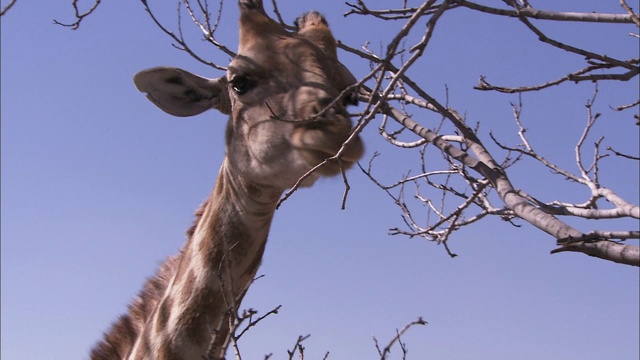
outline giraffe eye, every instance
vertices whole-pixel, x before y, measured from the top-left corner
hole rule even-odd
[[[231,87],[238,95],[242,95],[246,93],[252,89],[256,85],[255,81],[251,80],[245,76],[237,75],[230,80]]]

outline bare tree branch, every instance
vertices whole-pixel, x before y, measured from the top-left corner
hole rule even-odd
[[[622,153],[617,151],[610,146],[606,149],[612,152],[617,156],[618,156],[633,160],[640,160],[640,157],[638,156],[631,155]]]
[[[80,24],[84,18],[92,14],[97,8],[100,4],[102,0],[94,0],[95,2],[90,9],[83,13],[79,9],[78,4],[78,0],[73,0],[72,5],[74,9],[76,20],[75,22],[68,24],[62,23],[54,19],[54,23],[65,27],[69,27],[73,30],[77,30],[79,28]]]
[[[353,9],[343,14],[346,17],[353,14],[366,16],[369,15],[384,20],[399,20],[412,18],[416,13],[420,11],[422,15],[432,15],[442,5],[438,4],[429,6],[421,9],[417,8],[408,8],[406,7],[399,9],[370,10],[362,0],[358,0],[356,5],[346,1],[346,5]]]
[[[297,339],[296,342],[293,347],[292,350],[287,350],[289,360],[293,360],[294,355],[295,355],[297,351],[299,354],[299,359],[302,360],[304,359],[304,352],[305,348],[302,345],[303,342],[310,337],[310,334],[309,334],[305,336],[300,335]]]
[[[580,252],[595,257],[623,264],[635,266],[640,266],[638,259],[640,256],[639,248],[636,246],[625,245],[610,241],[602,240],[590,242],[584,241],[573,242],[571,241],[563,245],[559,248],[552,251],[552,254],[569,251],[570,252]]]
[[[415,326],[421,325],[422,326],[427,325],[427,322],[420,317],[418,319],[411,322],[407,324],[400,330],[396,330],[396,334],[388,343],[384,348],[380,348],[380,345],[376,337],[374,335],[373,339],[376,350],[377,350],[381,360],[386,360],[390,354],[392,348],[397,342],[401,348],[401,350],[403,355],[402,359],[406,359],[407,351],[405,344],[402,342],[401,337],[410,329]]]
[[[4,14],[15,4],[17,0],[11,0],[0,12],[0,16],[6,15]]]
[[[505,203],[503,208],[494,207],[484,192],[478,190],[469,195],[442,184],[433,183],[429,179],[440,172],[436,171],[426,171],[422,174],[405,178],[394,185],[386,186],[374,181],[379,187],[387,192],[401,209],[405,223],[413,231],[406,231],[394,228],[391,233],[412,236],[421,236],[445,245],[451,232],[484,217],[489,214],[498,215],[510,223],[515,215],[552,235],[560,242],[570,239],[581,238],[585,235],[554,216],[568,215],[586,218],[613,218],[636,217],[638,207],[621,199],[617,203],[611,202],[609,198],[617,197],[614,192],[599,185],[598,175],[599,161],[608,155],[599,152],[601,138],[595,143],[593,159],[590,164],[584,164],[581,152],[584,142],[599,114],[588,114],[591,123],[587,125],[576,148],[576,160],[581,170],[580,175],[574,175],[540,156],[528,143],[518,115],[519,133],[526,147],[506,147],[492,137],[501,148],[517,155],[514,161],[506,159],[501,163],[507,165],[517,162],[524,155],[534,158],[555,172],[592,189],[592,197],[582,205],[556,202],[545,204],[511,185],[504,169],[493,158],[472,130],[456,112],[441,105],[403,73],[417,60],[413,55],[398,68],[391,64],[391,59],[401,53],[398,49],[399,40],[405,37],[411,30],[415,17],[411,17],[389,45],[384,58],[377,56],[370,51],[365,52],[340,44],[341,48],[382,66],[374,89],[367,89],[369,106],[364,113],[383,112],[384,118],[379,132],[392,145],[404,148],[421,147],[433,144],[446,156],[456,160],[463,166],[459,169],[470,168],[479,173],[498,192],[499,198]],[[638,74],[638,59],[633,59],[625,62],[560,43],[547,37],[529,23],[528,27],[549,44],[596,60],[583,70],[570,74],[559,80],[539,87],[541,89],[567,81],[627,80]],[[434,188],[463,199],[462,203],[444,213],[432,200],[416,194],[416,198],[423,202],[438,219],[425,228],[417,223],[403,198],[405,184],[414,183],[418,186],[417,180],[424,180]],[[410,115],[391,106],[386,102],[395,100],[404,105],[414,105],[437,112],[453,124],[460,135],[453,136],[436,133],[419,125]],[[422,139],[414,141],[398,140],[399,131],[390,132],[385,124],[388,118],[392,118],[405,129],[409,129]],[[459,165],[450,164],[449,174],[459,173],[467,184],[479,189],[482,183],[467,175],[465,171],[455,170]],[[393,11],[394,14],[410,15],[424,14],[438,7],[427,1],[421,9]],[[598,198],[605,198],[615,205],[613,209],[593,209]],[[593,71],[619,68],[630,69],[621,75],[611,74],[592,74]],[[474,216],[463,219],[461,214],[472,204],[482,209]],[[353,13],[365,14],[373,12],[360,0]],[[392,91],[406,86],[417,93],[418,97],[409,95],[403,89],[399,94]],[[411,47],[412,51],[425,49],[427,41]],[[368,14],[381,19],[390,13]],[[398,196],[389,192],[392,187],[399,187]],[[361,168],[373,180],[372,171]],[[382,82],[385,78],[390,81],[382,88]],[[590,16],[590,21],[603,18]],[[452,142],[458,142],[462,147],[455,147]],[[518,17],[523,23],[528,21],[522,17]],[[435,24],[435,15],[429,22]],[[527,88],[519,88],[515,91],[529,90]],[[517,7],[526,7],[524,2]],[[443,8],[448,4],[439,4]],[[489,87],[485,80],[485,87]]]
[[[634,12],[628,5],[625,0],[620,0],[621,5],[626,12],[627,10],[627,12],[631,18],[631,19],[636,25],[636,26],[640,27],[640,19],[637,13],[634,13]]]
[[[218,27],[222,11],[223,0],[221,0],[219,6],[218,13],[214,24],[212,26],[210,19],[212,18],[208,8],[208,3],[206,0],[203,6],[201,0],[198,0],[199,9],[205,19],[204,23],[200,22],[197,15],[191,7],[189,0],[182,0],[191,18],[193,23],[199,27],[203,33],[204,39],[226,54],[231,57],[236,57],[235,53],[219,42],[215,39],[214,34]],[[185,44],[181,33],[180,39],[182,39],[181,46],[188,48]]]
[[[491,85],[487,80],[485,76],[481,76],[478,85],[473,88],[477,90],[490,91],[496,91],[504,93],[519,93],[531,91],[537,91],[561,84],[567,81],[577,83],[585,81],[611,80],[622,81],[628,81],[640,73],[640,69],[638,68],[619,74],[589,74],[592,72],[598,70],[615,68],[614,66],[609,64],[599,64],[597,65],[592,65],[562,77],[562,78],[533,86],[527,86],[512,88]]]
[[[360,50],[339,42],[338,47],[360,57],[369,65],[370,72],[340,94],[316,115],[306,119],[280,119],[273,113],[273,119],[298,123],[314,121],[354,90],[364,103],[354,131],[335,155],[326,159],[308,172],[282,197],[278,206],[296,191],[306,178],[331,161],[340,164],[345,189],[342,202],[343,209],[351,186],[342,167],[341,156],[349,144],[378,116],[382,117],[379,133],[392,146],[420,151],[420,172],[405,172],[399,180],[386,185],[374,177],[373,164],[378,152],[370,159],[368,169],[358,164],[365,175],[392,199],[400,210],[405,227],[390,228],[390,234],[422,238],[442,245],[451,257],[458,256],[449,248],[449,240],[454,232],[491,216],[497,217],[514,226],[526,222],[552,236],[558,247],[550,253],[576,252],[618,263],[640,266],[640,247],[626,243],[640,237],[640,231],[619,226],[614,230],[580,230],[569,224],[567,219],[601,220],[612,219],[640,219],[640,207],[624,198],[624,192],[617,192],[601,184],[601,165],[617,157],[638,161],[640,157],[619,152],[608,146],[608,153],[601,150],[607,143],[602,135],[590,144],[596,124],[601,115],[594,107],[598,91],[596,85],[593,97],[587,103],[587,120],[573,149],[574,169],[562,167],[555,157],[545,157],[527,136],[522,115],[522,99],[512,107],[520,145],[506,145],[489,132],[489,136],[498,147],[499,158],[482,143],[478,125],[470,125],[463,111],[454,109],[427,91],[409,75],[427,51],[439,22],[448,11],[460,10],[512,18],[520,22],[544,44],[579,56],[586,64],[575,66],[578,70],[534,86],[505,87],[492,85],[482,75],[475,89],[511,93],[543,90],[569,82],[629,81],[640,74],[640,60],[636,58],[625,60],[555,40],[533,24],[531,19],[567,22],[585,22],[595,24],[634,24],[640,28],[640,19],[625,0],[619,0],[624,13],[620,14],[545,11],[534,9],[527,0],[503,0],[508,9],[487,6],[464,0],[426,0],[418,7],[407,7],[405,0],[402,7],[373,10],[362,0],[355,0],[344,15],[368,16],[376,21],[401,21],[402,25],[378,55],[366,45]],[[178,2],[176,28],[164,25],[150,8],[147,0],[140,0],[154,24],[174,41],[173,46],[199,62],[219,70],[227,68],[207,60],[190,47],[183,32],[182,10],[207,42],[230,58],[238,55],[215,38],[222,16],[224,0],[219,0],[217,9],[210,8],[208,0],[182,0]],[[224,257],[217,274],[223,291],[226,321],[210,331],[214,334],[208,352],[209,358],[222,358],[230,344],[238,360],[242,358],[238,342],[245,333],[269,316],[278,313],[280,305],[258,318],[256,310],[248,309],[239,314],[239,299],[232,297],[227,279]],[[508,168],[521,160],[531,162],[542,168],[589,190],[584,198],[577,203],[561,198],[549,200],[528,189],[520,189],[512,182]],[[380,359],[387,359],[393,346],[400,347],[404,360],[408,351],[401,338],[412,326],[427,324],[421,317],[403,327],[384,347],[373,337]],[[80,11],[77,0],[72,0],[76,21],[68,25],[54,20],[55,24],[77,29],[84,18],[96,10],[102,0],[96,0],[87,11]],[[307,335],[298,337],[292,349],[287,351],[288,359],[304,358]],[[278,22],[287,30],[293,29],[281,16],[276,0],[271,0]],[[638,106],[640,101],[614,109],[620,111]],[[425,213],[417,213],[411,202],[423,205]],[[11,0],[0,14],[4,15],[17,1]]]
[[[580,22],[611,23],[634,23],[632,14],[613,14],[591,13],[565,12],[554,12],[534,9],[533,7],[519,7],[515,10],[500,9],[482,5],[468,1],[462,0],[454,1],[461,6],[474,10],[494,15],[513,17],[517,18],[522,17],[545,20]]]
[[[178,45],[172,45],[180,50],[187,52],[191,57],[204,64],[212,67],[216,69],[226,71],[226,67],[218,65],[212,62],[203,59],[188,46],[182,34],[180,7],[180,2],[178,6],[178,27],[180,36],[176,35],[161,24],[148,5],[147,0],[140,0],[145,10],[149,15],[153,21],[162,31],[173,39]],[[222,45],[218,48],[231,55],[235,56],[235,54]],[[215,45],[215,40],[211,40],[210,42]]]
[[[547,36],[527,19],[523,17],[520,17],[520,21],[524,23],[529,29],[537,35],[539,40],[550,45],[575,54],[583,56],[588,59],[594,59],[603,63],[624,68],[633,71],[637,74],[638,68],[638,60],[636,59],[628,61],[624,61],[613,58],[609,56],[600,54],[575,47],[550,38]]]
[[[624,105],[619,106],[614,109],[617,111],[622,111],[640,105],[640,100],[638,100],[630,104]]]

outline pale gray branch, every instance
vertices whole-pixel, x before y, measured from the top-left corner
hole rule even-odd
[[[614,14],[592,13],[568,12],[557,12],[538,10],[531,7],[519,7],[515,10],[501,9],[482,5],[468,1],[458,0],[454,2],[467,8],[490,14],[512,17],[524,17],[536,19],[561,21],[580,22],[613,23],[634,23],[633,16],[629,14]]]
[[[572,242],[568,242],[559,248],[552,251],[552,254],[569,251],[572,252],[580,252],[595,257],[623,264],[635,266],[640,266],[640,248],[637,246],[622,244],[611,241],[601,240],[602,241],[590,242],[586,241]]]

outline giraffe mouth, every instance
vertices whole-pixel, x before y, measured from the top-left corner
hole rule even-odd
[[[335,153],[331,154],[320,150],[310,150],[305,150],[309,164],[320,174],[326,176],[333,176],[339,174],[341,171],[349,169],[354,165],[354,161],[348,160],[341,157],[335,157]]]
[[[359,136],[353,139],[345,146],[344,143],[348,140],[351,135],[351,131],[350,127],[343,123],[333,127],[318,126],[316,122],[315,126],[309,126],[299,127],[294,131],[291,141],[293,147],[299,150],[310,166],[314,167],[321,165],[317,170],[324,175],[336,175],[342,170],[350,169],[355,162],[361,158],[364,152],[364,147]]]
[[[363,150],[360,139],[358,138],[353,140],[355,144],[349,144],[345,149],[340,156],[336,156],[340,150],[343,144],[338,145],[335,150],[328,151],[325,149],[316,149],[308,148],[302,149],[305,156],[309,164],[313,167],[318,167],[317,170],[320,174],[328,176],[336,175],[343,171],[351,168],[362,156]]]

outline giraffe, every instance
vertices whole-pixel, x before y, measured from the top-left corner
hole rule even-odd
[[[229,116],[225,137],[226,153],[211,195],[196,212],[194,223],[187,232],[187,241],[178,254],[161,264],[155,276],[149,279],[128,309],[111,327],[91,352],[90,359],[222,359],[230,334],[230,324],[261,262],[271,222],[280,196],[306,174],[301,186],[311,186],[320,176],[333,176],[348,168],[363,155],[364,147],[360,138],[352,135],[353,128],[345,107],[353,102],[355,78],[337,59],[335,41],[324,18],[318,12],[309,12],[298,19],[296,32],[290,32],[267,16],[261,0],[239,0],[240,13],[238,54],[229,64],[226,75],[216,79],[207,79],[177,68],[161,67],[144,70],[134,76],[134,84],[159,108],[175,116],[192,116],[213,108]],[[324,161],[340,152],[339,160]],[[309,175],[309,170],[324,162],[325,164]]]

